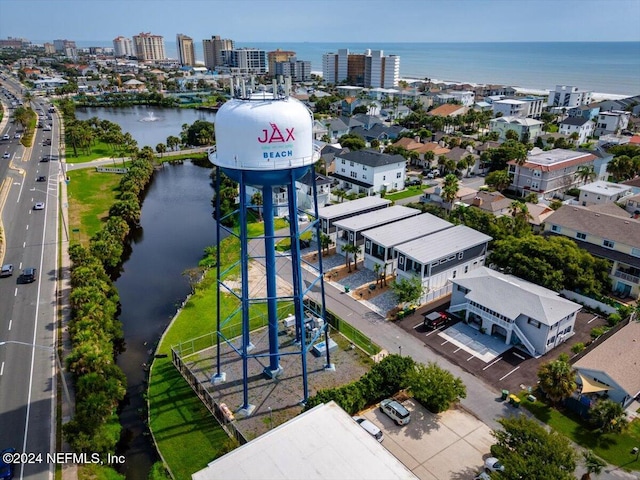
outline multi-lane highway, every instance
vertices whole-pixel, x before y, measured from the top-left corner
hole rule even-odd
[[[41,122],[52,126],[51,130],[37,129],[32,147],[25,148],[15,136],[23,133],[19,124],[7,120],[13,114],[11,93],[20,99],[21,87],[4,79],[0,88],[0,97],[5,107],[5,118],[0,125],[0,158],[0,169],[0,204],[4,238],[4,255],[0,254],[2,264],[12,264],[14,268],[13,276],[0,278],[0,450],[13,446],[17,452],[33,453],[32,462],[16,466],[15,478],[51,479],[53,474],[53,465],[47,463],[46,453],[55,452],[56,372],[56,287],[57,265],[58,199],[58,183],[61,178],[58,146],[59,126],[54,113],[49,119],[48,102],[40,97],[32,100],[31,105],[39,114]],[[21,273],[28,268],[36,268],[35,281],[27,283]],[[36,203],[43,203],[42,209],[34,209]],[[45,146],[45,139],[51,139],[51,143]],[[51,160],[43,163],[44,156]]]

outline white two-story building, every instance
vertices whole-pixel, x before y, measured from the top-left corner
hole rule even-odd
[[[340,154],[335,156],[335,170],[332,175],[339,183],[338,187],[350,193],[373,195],[378,193],[404,189],[405,183],[406,159],[399,154],[391,155],[370,150],[360,150]]]
[[[504,338],[505,343],[511,345],[521,345],[532,357],[540,357],[573,335],[576,317],[581,308],[580,305],[560,297],[556,292],[511,275],[506,275],[485,267],[483,267],[451,280],[453,285],[450,312],[464,312],[464,321],[490,335]]]

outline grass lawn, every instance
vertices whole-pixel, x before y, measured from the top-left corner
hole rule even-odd
[[[113,149],[107,144],[97,139],[91,147],[91,152],[87,155],[83,149],[77,148],[77,155],[74,154],[74,150],[70,143],[67,143],[66,150],[65,149],[66,161],[69,163],[84,163],[101,158],[111,158],[114,154]]]
[[[69,209],[69,234],[72,242],[78,242],[86,246],[90,238],[101,229],[103,222],[107,219],[109,209],[114,202],[118,194],[117,187],[122,177],[120,174],[99,173],[92,169],[70,170],[67,176],[71,179],[68,185]],[[74,232],[73,229],[79,229],[79,232]]]
[[[625,469],[640,470],[640,463],[635,461],[635,457],[630,454],[632,448],[640,445],[640,420],[633,421],[624,433],[601,434],[586,426],[580,418],[569,411],[561,412],[540,401],[532,402],[526,399],[527,394],[523,392],[520,396],[522,406],[530,411],[540,420],[566,436],[579,445],[587,449],[591,449],[595,454],[609,463]]]
[[[423,191],[428,187],[420,185],[422,186],[412,186],[408,187],[404,190],[395,193],[387,194],[383,197],[393,201],[409,197],[417,196],[418,195],[422,195]]]

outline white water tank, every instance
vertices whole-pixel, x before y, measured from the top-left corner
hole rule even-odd
[[[314,153],[312,126],[313,118],[311,113],[303,103],[291,97],[273,99],[270,93],[258,93],[247,99],[233,99],[225,103],[217,112],[215,121],[216,153],[210,157],[215,165],[228,169],[262,171],[284,170],[312,165],[317,159],[318,155]]]

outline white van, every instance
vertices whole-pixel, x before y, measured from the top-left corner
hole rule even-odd
[[[353,419],[357,423],[366,431],[371,435],[379,442],[383,442],[383,434],[381,430],[374,424],[365,418],[358,416],[354,416]]]

